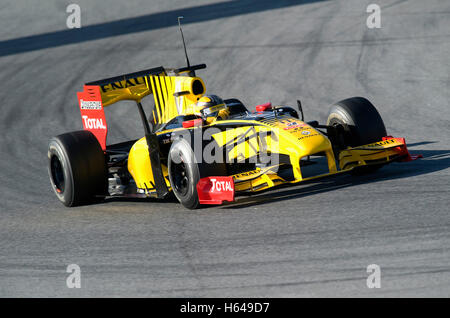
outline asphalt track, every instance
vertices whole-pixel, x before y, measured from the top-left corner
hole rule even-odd
[[[450,1],[376,1],[381,7],[381,29],[368,29],[366,7],[371,1],[155,1],[76,1],[82,8],[82,30],[68,30],[65,25],[67,1],[21,1],[0,3],[0,107],[1,111],[0,166],[0,297],[107,296],[190,296],[383,297],[450,296],[450,107]],[[249,107],[269,101],[294,105],[296,98],[302,99],[307,119],[325,120],[330,104],[349,96],[366,96],[378,107],[390,134],[406,137],[412,152],[424,154],[422,160],[385,167],[374,175],[359,177],[346,176],[241,199],[236,204],[193,211],[185,210],[176,202],[113,200],[100,204],[69,209],[59,203],[50,188],[46,168],[47,143],[51,136],[82,128],[76,97],[84,82],[158,66],[179,67],[185,64],[175,19],[178,15],[185,15],[184,30],[192,63],[206,63],[209,68],[198,73],[205,79],[208,92],[241,99]],[[135,107],[130,102],[107,110],[111,143],[143,135]],[[81,267],[81,289],[66,288],[66,266],[73,263]],[[381,289],[368,289],[366,268],[370,263],[381,266]]]

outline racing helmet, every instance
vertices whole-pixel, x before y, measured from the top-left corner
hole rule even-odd
[[[228,108],[222,99],[216,95],[205,95],[200,97],[197,102],[194,106],[194,112],[195,114],[204,118],[226,119],[229,114]]]

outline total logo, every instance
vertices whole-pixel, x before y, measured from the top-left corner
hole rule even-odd
[[[88,116],[84,115],[83,114],[82,118],[84,122],[84,126],[88,129],[106,129],[106,127],[104,124],[102,119],[96,118],[89,118]]]
[[[218,181],[215,179],[211,178],[212,184],[211,192],[231,191],[233,191],[233,189],[230,181]]]

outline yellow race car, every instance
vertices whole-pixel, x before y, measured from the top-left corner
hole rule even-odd
[[[258,105],[254,111],[250,111],[237,99],[222,99],[215,95],[207,95],[204,81],[195,75],[195,71],[207,67],[203,64],[191,66],[178,69],[160,67],[93,82],[87,83],[78,97],[83,126],[83,130],[62,134],[51,139],[48,152],[48,170],[52,187],[59,200],[68,207],[87,203],[110,196],[167,198],[172,192],[184,207],[192,209],[204,204],[220,204],[225,201],[233,201],[238,194],[257,192],[284,184],[292,184],[347,172],[358,173],[371,172],[393,161],[406,161],[417,159],[409,154],[403,138],[394,138],[387,135],[383,121],[374,106],[366,98],[354,97],[340,101],[332,107],[326,124],[320,124],[316,121],[304,122],[300,101],[297,109],[288,106],[267,104]],[[104,108],[123,100],[133,100],[141,117],[145,134],[143,138],[110,145],[106,143],[107,129]],[[140,101],[148,95],[154,95],[154,105],[148,118]]]

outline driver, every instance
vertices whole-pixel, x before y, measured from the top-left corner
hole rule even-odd
[[[216,95],[203,95],[197,102],[194,106],[194,114],[200,116],[209,124],[210,124],[217,120],[222,120],[227,119],[230,113],[228,107],[221,98]]]

